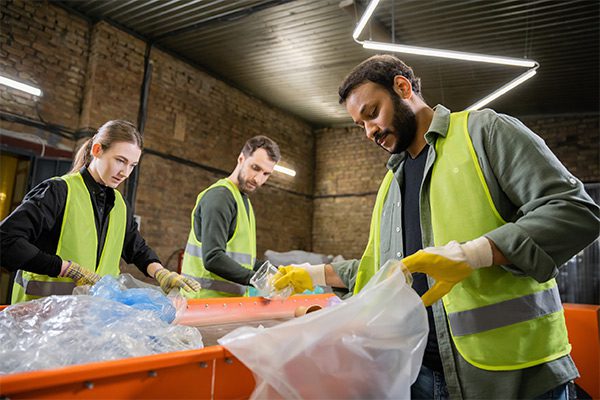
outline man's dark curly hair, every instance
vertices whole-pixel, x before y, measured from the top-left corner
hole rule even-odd
[[[340,105],[346,102],[347,98],[354,89],[361,84],[370,81],[381,85],[393,94],[394,80],[395,76],[401,75],[408,79],[412,86],[412,91],[421,97],[421,89],[420,78],[416,77],[412,69],[402,61],[396,57],[391,55],[375,55],[362,62],[353,69],[342,82],[338,92]]]

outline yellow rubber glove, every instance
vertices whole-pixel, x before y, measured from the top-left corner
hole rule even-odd
[[[155,273],[154,277],[158,282],[160,286],[165,293],[169,293],[171,289],[175,288],[179,288],[184,290],[188,292],[197,291],[201,289],[201,285],[196,281],[176,273],[165,268],[161,268]]]
[[[59,276],[68,277],[74,280],[77,286],[86,285],[93,285],[101,279],[101,276],[86,268],[85,268],[74,262],[69,261],[69,263],[65,269],[61,272]]]
[[[291,266],[285,266],[279,267],[278,271],[273,278],[273,285],[277,290],[281,290],[290,284],[293,288],[294,294],[302,293],[306,290],[314,290],[313,281],[308,271],[303,268],[289,265]]]
[[[422,300],[425,306],[429,306],[443,297],[458,283],[469,276],[476,269],[492,265],[493,256],[490,242],[484,237],[463,244],[453,241],[442,247],[431,247],[423,249],[408,257],[404,258],[402,262],[411,273],[419,272],[424,273],[433,278],[437,282],[422,296]]]

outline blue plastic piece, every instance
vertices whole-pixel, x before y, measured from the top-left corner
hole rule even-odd
[[[146,288],[137,288],[127,289],[117,281],[114,277],[107,275],[90,288],[89,295],[100,297],[118,302],[140,310],[147,310],[152,312],[162,320],[170,324],[176,318],[176,309],[168,298],[159,291],[154,289]]]

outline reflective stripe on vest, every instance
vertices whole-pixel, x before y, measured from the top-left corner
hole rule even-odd
[[[497,265],[475,270],[471,276],[456,285],[443,299],[454,344],[462,357],[476,367],[489,370],[510,370],[521,369],[547,362],[563,356],[570,352],[562,307],[554,278],[542,284],[527,276],[516,276]],[[505,224],[494,204],[468,132],[468,112],[451,113],[449,129],[446,136],[440,135],[435,144],[436,159],[431,171],[431,180],[428,186],[434,246],[442,246],[453,240],[463,242],[477,238]]]
[[[22,275],[24,271],[18,270],[15,277],[15,283],[23,287],[25,294],[38,297],[44,297],[52,295],[71,295],[76,284],[71,280],[67,281],[43,281],[29,280]]]
[[[252,256],[248,254],[226,251],[225,254],[232,259],[237,262],[241,264],[253,264]],[[198,257],[202,257],[202,245],[196,245],[191,243],[187,243],[185,250],[185,252],[193,256]]]
[[[80,173],[75,173],[56,178],[67,182],[67,194],[59,239],[57,245],[56,254],[63,260],[71,260],[86,268],[96,272],[100,275],[119,275],[119,262],[121,257],[125,234],[126,224],[126,205],[120,193],[115,189],[115,203],[109,214],[107,231],[99,262],[97,262],[98,245],[94,211],[89,192]],[[59,277],[55,278],[26,271],[20,271],[20,280],[15,282],[13,287],[12,304],[50,295],[71,294],[68,290],[69,284],[75,286],[70,278]]]
[[[481,307],[465,311],[449,313],[448,317],[452,330],[453,336],[463,336],[482,332],[530,320],[557,312],[561,311],[562,307],[557,286],[548,289],[528,295]]]
[[[217,187],[225,187],[231,192],[236,202],[237,212],[235,231],[227,243],[225,251],[226,255],[246,269],[252,270],[256,257],[256,232],[254,214],[250,201],[248,201],[248,213],[238,187],[228,179],[221,179],[199,194],[191,214],[191,228],[189,233],[183,260],[182,273],[197,280],[202,286],[202,290],[192,293],[181,291],[182,295],[193,298],[220,297],[227,297],[240,296],[247,293],[246,286],[231,282],[207,270],[204,266],[202,255],[202,243],[197,240],[194,230],[195,222],[195,211],[199,205],[202,198],[207,191]]]

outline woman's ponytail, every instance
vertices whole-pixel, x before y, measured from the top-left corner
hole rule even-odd
[[[91,153],[93,142],[93,138],[90,138],[84,142],[77,152],[75,158],[74,158],[72,167],[69,173],[74,173],[79,171],[83,167],[89,165],[92,158]]]

